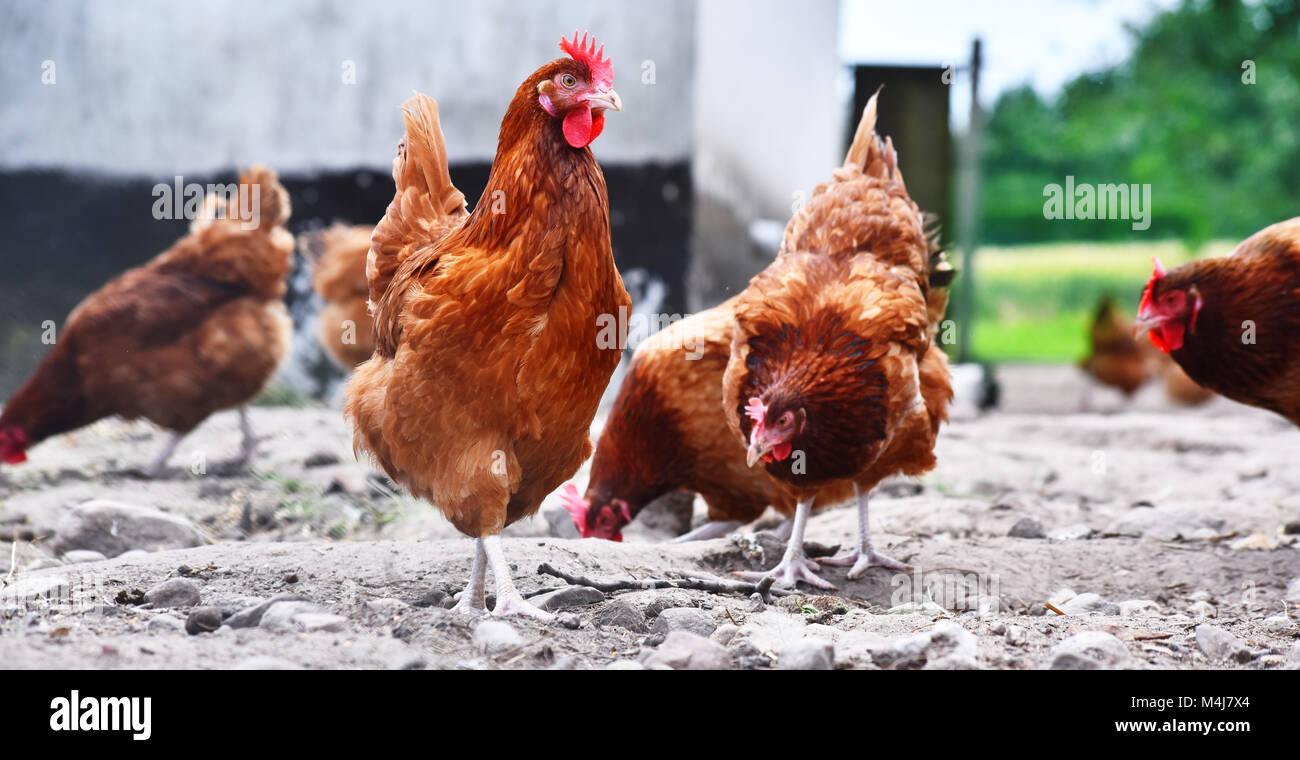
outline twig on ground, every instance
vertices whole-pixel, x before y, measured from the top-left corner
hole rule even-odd
[[[1044,602],[1046,608],[1057,614],[1062,616],[1067,615],[1050,602]]]
[[[760,593],[766,597],[768,593],[783,596],[795,595],[795,591],[783,589],[767,589],[765,594],[764,585],[771,586],[770,579],[765,579],[757,584],[747,582],[700,578],[620,580],[597,580],[571,574],[558,570],[547,563],[543,563],[538,568],[538,573],[559,578],[573,585],[589,586],[603,592],[609,592],[627,590],[645,590],[671,588],[698,590],[720,594],[737,594],[748,596],[754,593]]]

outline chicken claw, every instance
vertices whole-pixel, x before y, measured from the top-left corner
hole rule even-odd
[[[792,521],[791,532],[783,558],[777,566],[766,572],[736,572],[732,575],[748,580],[761,581],[770,577],[776,586],[793,587],[800,581],[821,589],[834,590],[835,586],[816,575],[813,571],[819,567],[816,563],[808,559],[803,548],[803,538],[813,499],[798,502],[795,516]]]
[[[819,558],[818,562],[825,566],[852,566],[846,575],[850,579],[856,579],[860,577],[871,567],[883,567],[902,572],[910,572],[913,568],[906,564],[870,549],[856,548],[847,554],[834,557]]]
[[[494,534],[480,538],[479,543],[491,565],[497,586],[496,603],[491,615],[498,617],[513,615],[528,616],[544,622],[554,621],[555,616],[536,607],[525,600],[515,586],[509,572],[509,566],[504,557],[499,535]]]
[[[784,558],[775,568],[765,572],[757,572],[745,571],[732,573],[736,577],[756,582],[772,577],[774,581],[773,586],[794,588],[799,581],[824,590],[836,590],[835,586],[816,575],[813,571],[820,567],[816,563],[808,559],[800,552],[797,556]]]
[[[859,524],[859,546],[846,554],[831,558],[822,558],[818,561],[825,566],[852,566],[846,576],[851,579],[858,579],[871,567],[876,566],[883,567],[902,572],[911,572],[911,566],[875,551],[872,544],[868,520],[868,495],[862,492],[858,485],[854,483],[854,490],[858,508]]]

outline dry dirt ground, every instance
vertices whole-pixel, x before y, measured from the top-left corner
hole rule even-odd
[[[983,416],[961,415],[940,436],[938,469],[919,481],[888,482],[872,499],[876,547],[915,566],[912,576],[877,568],[851,582],[840,567],[824,571],[839,590],[762,599],[696,590],[566,591],[548,601],[560,616],[555,623],[464,618],[443,608],[467,578],[472,546],[429,507],[400,494],[353,459],[344,422],[330,409],[254,408],[252,422],[266,438],[252,468],[226,470],[218,462],[239,444],[235,415],[215,416],[182,445],[164,477],[149,482],[135,473],[165,441],[148,425],[107,422],[37,447],[26,465],[0,468],[0,667],[11,668],[1097,668],[1298,668],[1300,663],[1293,603],[1300,602],[1300,548],[1293,543],[1300,514],[1300,474],[1294,465],[1300,432],[1276,417],[1219,400],[1196,410],[1171,409],[1153,387],[1130,403],[1088,384],[1071,368],[1002,368],[1004,408]],[[772,518],[725,538],[689,544],[665,544],[674,515],[666,507],[649,509],[620,543],[571,539],[566,518],[549,499],[543,514],[509,529],[504,547],[524,593],[569,585],[537,571],[542,563],[595,580],[726,578],[732,570],[770,568],[780,555],[781,543],[762,532]],[[856,532],[854,511],[841,506],[813,516],[807,536],[814,553],[849,544]]]

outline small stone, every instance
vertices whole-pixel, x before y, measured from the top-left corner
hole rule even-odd
[[[1300,534],[1300,520],[1294,520],[1286,523],[1283,528],[1283,533],[1286,535],[1295,535]]]
[[[580,539],[581,535],[574,522],[572,515],[563,507],[557,504],[542,508],[541,513],[548,526],[548,535],[555,538]]]
[[[42,576],[22,578],[10,586],[3,589],[3,594],[6,599],[21,602],[43,600],[57,601],[65,599],[71,594],[71,584],[66,577],[55,575]]]
[[[200,602],[200,591],[197,585],[187,579],[173,578],[158,584],[149,589],[145,594],[145,601],[155,608],[172,608],[197,606]]]
[[[296,584],[299,580],[299,576],[295,573],[286,573],[282,578],[282,582],[286,584]]]
[[[1061,610],[1068,615],[1076,616],[1089,615],[1119,615],[1121,611],[1119,605],[1107,601],[1097,594],[1089,592],[1081,594],[1060,605]]]
[[[834,656],[834,647],[832,643],[824,639],[813,637],[809,637],[789,643],[778,652],[777,668],[783,670],[833,670]]]
[[[1288,582],[1285,592],[1284,597],[1289,603],[1300,605],[1300,576]]]
[[[189,519],[152,508],[103,500],[92,500],[76,507],[61,520],[57,527],[53,549],[61,554],[80,549],[97,551],[108,557],[114,557],[134,548],[153,551],[201,546],[204,542],[203,536]]]
[[[108,559],[101,552],[89,550],[71,550],[63,554],[62,558],[65,563],[70,564],[78,564],[82,563],[102,561]]]
[[[1011,537],[1030,539],[1039,539],[1046,538],[1046,533],[1041,523],[1036,519],[1029,517],[1023,517],[1016,522],[1009,531],[1007,535]]]
[[[1102,631],[1083,631],[1068,638],[1051,649],[1052,660],[1049,668],[1056,670],[1072,670],[1123,667],[1129,663],[1131,656],[1126,646],[1117,637]]]
[[[304,459],[303,467],[309,469],[333,465],[339,463],[340,459],[336,454],[326,451],[319,451],[313,453]]]
[[[147,624],[147,631],[155,633],[179,632],[185,629],[186,625],[186,621],[169,614],[160,614],[150,619]]]
[[[642,663],[648,667],[666,666],[676,670],[715,670],[730,668],[730,657],[726,648],[704,637],[685,630],[672,630],[661,645],[646,656]]]
[[[1048,538],[1057,541],[1064,541],[1084,539],[1089,537],[1093,534],[1093,530],[1085,524],[1077,523],[1055,529],[1048,534]]]
[[[618,659],[605,666],[604,670],[622,670],[637,671],[646,670],[646,667],[638,661],[629,659]]]
[[[1067,588],[1061,588],[1050,595],[1046,601],[1058,607],[1062,607],[1064,604],[1078,595],[1074,590]]]
[[[218,629],[222,623],[222,617],[221,610],[216,607],[196,607],[190,612],[185,624],[185,630],[191,635],[197,635],[201,633],[209,633]]]
[[[477,625],[471,637],[471,641],[475,648],[489,655],[505,654],[516,650],[523,645],[523,640],[519,633],[507,623],[494,620],[486,620]]]
[[[711,640],[725,647],[732,641],[740,629],[735,625],[729,623],[718,626],[710,636]]]
[[[1208,624],[1201,624],[1196,628],[1195,637],[1198,648],[1208,657],[1213,660],[1233,660],[1239,662],[1246,662],[1252,658],[1252,654],[1243,641],[1229,632],[1219,627]]]
[[[1075,652],[1063,652],[1054,656],[1049,667],[1053,670],[1096,670],[1104,668],[1102,663],[1095,659]]]
[[[623,600],[616,599],[608,603],[592,617],[592,623],[599,626],[611,626],[621,628],[638,633],[645,633],[649,631],[644,614]]]
[[[1024,628],[1013,625],[1008,625],[1003,635],[1006,642],[1010,645],[1019,647],[1027,645],[1028,640],[1028,631]]]
[[[1293,643],[1286,656],[1288,663],[1300,664],[1300,640]]]
[[[1263,622],[1263,626],[1266,631],[1275,635],[1281,635],[1294,633],[1295,629],[1295,620],[1287,615],[1277,615],[1266,618]]]
[[[1127,600],[1119,603],[1119,614],[1124,617],[1151,615],[1158,615],[1160,608],[1159,604],[1151,600]]]
[[[542,610],[553,612],[563,608],[583,606],[597,604],[605,600],[605,594],[594,588],[586,586],[570,586],[534,597],[529,601]]]
[[[566,629],[575,630],[580,627],[580,619],[578,615],[572,612],[563,612],[557,615],[557,622]]]
[[[297,632],[302,631],[302,627],[295,619],[300,616],[325,613],[324,609],[311,602],[293,601],[280,601],[269,606],[261,617],[257,627],[275,632]]]
[[[233,614],[226,620],[226,624],[234,629],[255,627],[259,626],[265,614],[272,606],[282,602],[302,602],[309,601],[306,597],[300,594],[279,594],[266,601],[260,603]]]
[[[1217,608],[1209,602],[1203,601],[1197,601],[1188,608],[1188,612],[1193,616],[1199,618],[1212,618],[1217,617]]]
[[[347,622],[347,618],[336,614],[324,613],[301,613],[293,617],[292,622],[304,632],[308,633],[317,632],[338,632],[343,630]]]
[[[717,629],[717,623],[713,618],[702,610],[692,607],[668,608],[660,612],[651,631],[661,634],[667,634],[673,631],[688,631],[702,637],[708,637]]]

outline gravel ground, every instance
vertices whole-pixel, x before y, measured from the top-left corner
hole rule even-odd
[[[146,425],[111,421],[39,446],[25,466],[0,468],[0,664],[13,668],[886,668],[1086,669],[1091,668],[1300,669],[1300,629],[1290,609],[1300,601],[1300,558],[1292,531],[1300,530],[1300,475],[1292,465],[1300,431],[1276,417],[1219,399],[1195,411],[1169,408],[1154,387],[1127,403],[1066,367],[1002,368],[1004,410],[982,416],[960,415],[940,434],[939,467],[920,481],[890,481],[872,499],[877,548],[915,566],[910,577],[879,568],[852,582],[839,567],[823,573],[839,590],[762,599],[682,589],[608,592],[578,586],[538,599],[560,613],[557,623],[464,618],[443,608],[468,575],[472,545],[428,506],[399,494],[350,454],[350,439],[337,410],[255,408],[252,422],[266,437],[253,468],[231,470],[216,464],[239,445],[235,414],[217,415],[184,443],[164,477],[150,482],[136,475],[165,437]],[[776,521],[770,516],[728,538],[685,545],[665,544],[674,522],[671,508],[651,508],[627,532],[624,544],[577,540],[550,499],[540,515],[508,529],[505,550],[524,593],[568,587],[562,580],[536,572],[542,563],[591,579],[726,578],[730,571],[771,567],[782,546],[762,530]],[[812,517],[807,535],[811,553],[831,551],[855,536],[854,511],[839,507]]]

